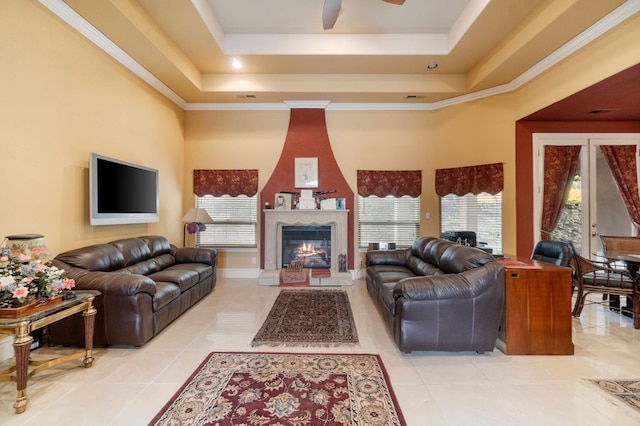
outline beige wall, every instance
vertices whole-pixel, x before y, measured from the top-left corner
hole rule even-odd
[[[193,203],[191,181],[193,168],[258,168],[262,189],[276,164],[285,139],[289,115],[287,111],[182,111],[55,17],[35,1],[7,0],[0,1],[0,80],[3,84],[0,99],[0,159],[4,176],[0,220],[0,236],[18,233],[43,233],[54,253],[85,244],[150,233],[166,235],[173,243],[182,244],[181,217]],[[432,185],[435,168],[502,162],[505,168],[504,214],[504,250],[515,250],[515,204],[514,123],[518,119],[632,65],[640,60],[640,17],[635,17],[515,92],[433,111],[327,111],[327,128],[336,159],[350,185],[356,191],[355,174],[356,169],[422,169],[423,182],[421,234],[434,236],[438,231],[438,201]],[[161,222],[157,224],[90,227],[88,220],[88,158],[91,151],[160,169]],[[250,259],[255,253],[224,253],[220,259],[222,268],[255,268]],[[423,219],[426,212],[431,213],[431,220]]]
[[[39,233],[46,236],[46,243],[54,253],[94,242],[104,242],[123,237],[150,234],[165,235],[176,243],[182,243],[183,161],[183,111],[157,93],[72,29],[63,24],[36,1],[4,0],[0,4],[0,79],[2,86],[0,97],[0,156],[2,167],[2,207],[0,211],[0,237],[20,233]],[[93,151],[160,170],[161,222],[154,224],[124,225],[91,227],[88,218],[88,154]]]

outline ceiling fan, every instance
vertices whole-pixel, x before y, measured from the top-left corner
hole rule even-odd
[[[341,0],[324,0],[323,12],[322,16],[323,28],[326,30],[332,29],[334,26],[338,17],[341,7]],[[381,0],[388,3],[399,5],[402,5],[406,0]]]

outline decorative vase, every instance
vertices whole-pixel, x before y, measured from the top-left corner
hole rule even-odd
[[[35,234],[20,234],[18,235],[12,235],[6,236],[3,246],[5,246],[11,250],[15,254],[22,254],[29,257],[32,260],[39,260],[45,263],[54,257],[45,244],[45,239],[43,235]]]

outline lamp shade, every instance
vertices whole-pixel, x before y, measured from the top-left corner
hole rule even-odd
[[[182,219],[182,223],[192,223],[194,222],[196,223],[211,224],[215,222],[213,220],[204,208],[191,208],[187,213]]]

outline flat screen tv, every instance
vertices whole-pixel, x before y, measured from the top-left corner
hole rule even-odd
[[[90,225],[105,225],[150,223],[159,221],[159,189],[158,170],[126,162],[91,152],[90,159]]]

